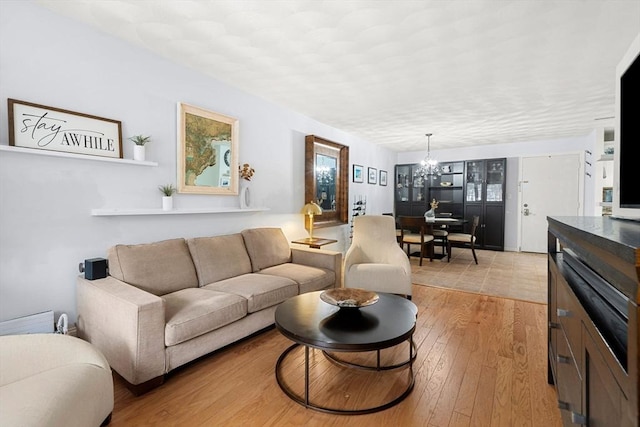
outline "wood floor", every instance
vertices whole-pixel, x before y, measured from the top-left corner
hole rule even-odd
[[[546,305],[423,286],[414,286],[414,301],[419,308],[418,322],[414,338],[418,352],[414,365],[415,389],[403,402],[382,412],[355,416],[333,415],[306,409],[288,398],[280,389],[275,379],[274,369],[277,358],[292,343],[272,329],[199,360],[173,373],[162,386],[140,397],[133,396],[115,376],[115,405],[111,426],[291,426],[341,426],[346,425],[381,426],[561,426],[555,391],[546,381]],[[312,351],[311,400],[326,405],[353,407],[374,404],[393,397],[407,384],[408,370],[380,373],[355,374],[328,362],[320,352]],[[292,388],[302,390],[303,352],[299,351],[290,361],[285,372]],[[398,349],[383,351],[383,362],[408,356],[408,347],[403,343]]]

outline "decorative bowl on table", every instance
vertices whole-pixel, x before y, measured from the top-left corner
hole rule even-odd
[[[358,308],[368,306],[374,304],[378,301],[379,297],[375,292],[357,288],[337,288],[324,291],[320,294],[320,299],[329,304],[343,308]]]

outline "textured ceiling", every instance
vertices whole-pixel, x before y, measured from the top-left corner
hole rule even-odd
[[[586,135],[598,125],[597,119],[614,115],[615,66],[640,30],[640,1],[578,0],[550,1],[513,1],[305,0],[197,0],[39,0],[42,5],[211,76],[243,90],[395,151],[424,150],[426,143],[425,133],[432,132],[432,150],[472,145],[529,141]]]

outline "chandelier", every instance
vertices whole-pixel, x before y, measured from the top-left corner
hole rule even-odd
[[[416,171],[415,170],[414,176],[419,176],[423,178],[427,176],[435,175],[440,176],[441,174],[441,169],[436,159],[431,158],[430,153],[430,136],[432,136],[432,133],[427,133],[427,154],[425,158],[420,162],[420,165]]]

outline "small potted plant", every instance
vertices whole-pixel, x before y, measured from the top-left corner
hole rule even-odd
[[[166,185],[160,186],[158,188],[163,195],[162,202],[162,207],[164,211],[169,211],[173,209],[173,200],[172,196],[176,191],[176,190],[171,183]]]
[[[150,141],[150,136],[136,135],[128,139],[135,143],[134,150],[134,160],[141,161],[145,161],[145,144]]]

